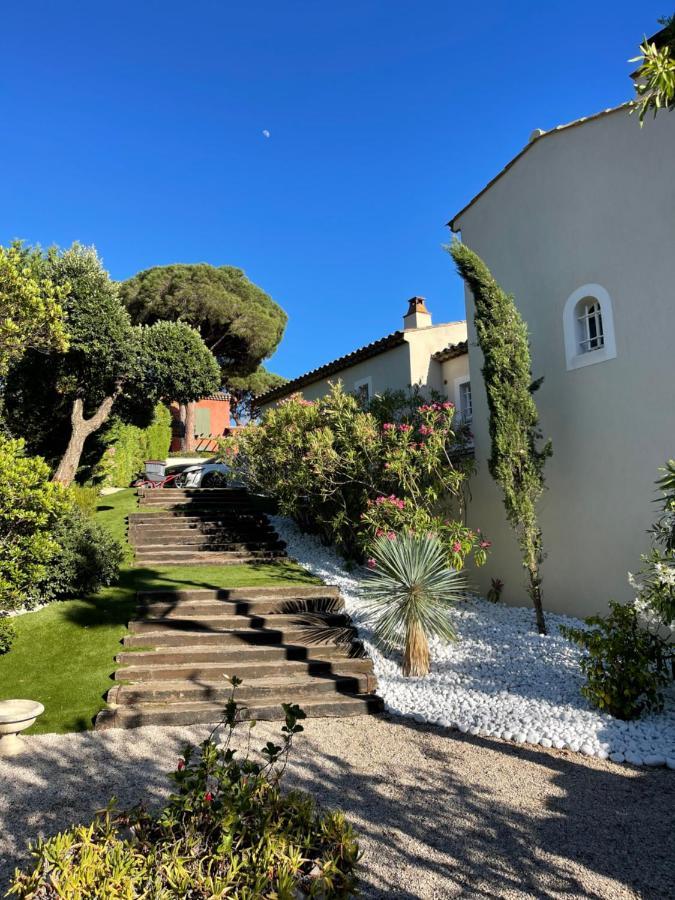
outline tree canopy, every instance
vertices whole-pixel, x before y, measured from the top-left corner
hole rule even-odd
[[[232,376],[241,377],[255,372],[261,362],[272,354],[282,338],[287,320],[286,314],[264,291],[249,280],[241,269],[229,266],[216,267],[206,264],[177,264],[146,269],[120,285],[121,297],[136,324],[151,324],[159,320],[182,320],[198,329],[203,340],[218,360],[225,385]]]
[[[263,366],[259,366],[251,375],[237,376],[231,376],[228,380],[227,386],[230,397],[231,416],[238,426],[251,417],[254,398],[274,388],[286,383],[287,379],[277,374],[270,372]]]
[[[640,55],[630,61],[641,63],[635,75],[635,86],[638,99],[637,108],[641,124],[650,110],[655,117],[660,110],[675,109],[675,15],[658,20],[663,27],[651,40],[645,39],[640,47]]]
[[[55,285],[40,269],[41,253],[23,248],[20,244],[14,244],[8,248],[0,247],[0,377],[5,377],[11,364],[21,358],[28,349],[44,352],[67,349],[67,339],[64,323],[64,314],[61,302],[67,292],[63,286]]]

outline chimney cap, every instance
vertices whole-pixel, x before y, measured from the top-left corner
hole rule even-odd
[[[425,313],[429,314],[429,310],[427,309],[424,297],[418,296],[414,296],[409,301],[409,307],[405,317],[418,313]]]

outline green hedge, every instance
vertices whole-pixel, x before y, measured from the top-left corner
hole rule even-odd
[[[171,416],[167,407],[160,403],[155,408],[152,421],[148,427],[144,429],[117,421],[113,422],[106,434],[107,448],[94,471],[94,481],[100,486],[127,487],[137,473],[143,470],[145,461],[149,459],[165,459],[168,455],[171,439]]]

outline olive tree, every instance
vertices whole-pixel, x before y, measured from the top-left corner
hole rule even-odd
[[[550,440],[539,447],[541,436],[538,424],[538,412],[532,393],[542,382],[533,383],[527,327],[518,310],[513,298],[501,288],[479,256],[458,240],[448,247],[459,272],[471,291],[474,302],[474,319],[477,337],[484,359],[482,373],[488,400],[491,449],[488,465],[490,473],[502,489],[507,519],[515,530],[528,576],[528,592],[532,600],[540,633],[546,633],[542,596],[541,564],[543,560],[542,535],[537,516],[536,505],[544,489],[544,464],[553,451]]]

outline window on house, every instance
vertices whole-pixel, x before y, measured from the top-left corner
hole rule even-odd
[[[459,386],[459,411],[462,421],[468,423],[472,421],[472,405],[471,386],[470,381],[464,381]]]
[[[563,310],[563,329],[567,370],[572,370],[608,360],[616,357],[616,348],[612,302],[610,295],[600,284],[587,284],[577,289],[568,297]]]
[[[371,399],[372,387],[372,379],[369,377],[355,382],[354,387],[354,393],[360,404],[365,405]]]
[[[578,340],[581,353],[591,352],[604,347],[604,334],[601,307],[599,302],[594,298],[584,298],[577,306]]]

